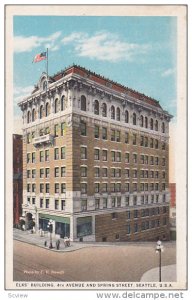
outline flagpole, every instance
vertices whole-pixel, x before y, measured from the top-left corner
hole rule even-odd
[[[48,47],[47,50],[47,63],[46,67],[47,79],[47,89],[48,87]]]

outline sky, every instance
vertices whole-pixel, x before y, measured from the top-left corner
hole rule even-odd
[[[17,103],[26,96],[30,94],[34,86],[38,81],[42,73],[46,71],[46,61],[42,61],[38,63],[32,63],[33,59],[35,55],[49,49],[49,75],[52,75],[74,63],[79,65],[119,83],[152,97],[159,101],[162,107],[174,116],[173,120],[176,119],[176,108],[177,96],[176,85],[177,59],[176,55],[177,51],[177,34],[176,17],[135,17],[107,16],[103,17],[81,16],[15,16],[13,28],[14,36],[14,117],[17,119],[21,118],[21,113]]]

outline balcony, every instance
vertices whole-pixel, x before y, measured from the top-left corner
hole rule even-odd
[[[45,135],[33,138],[33,145],[36,147],[43,145],[49,144],[53,144],[54,139],[52,135],[48,134],[46,135]]]

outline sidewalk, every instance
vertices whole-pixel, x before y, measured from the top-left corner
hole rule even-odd
[[[176,265],[169,265],[167,266],[162,266],[161,271],[161,278],[162,282],[176,282]],[[158,282],[159,280],[159,268],[156,268],[152,269],[143,274],[140,281],[143,282]]]

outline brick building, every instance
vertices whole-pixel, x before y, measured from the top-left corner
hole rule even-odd
[[[23,175],[22,177],[23,171],[23,158],[22,156],[23,152],[22,147],[23,143],[22,139],[22,135],[14,134],[13,135],[13,224],[14,226],[19,224],[20,217],[22,213],[22,208],[23,188]]]
[[[49,85],[45,72],[41,77],[33,92],[18,104],[23,112],[23,170],[24,174],[23,201],[23,212],[26,216],[26,223],[31,219],[35,220],[37,229],[47,230],[48,220],[53,219],[53,232],[62,236],[70,236],[71,240],[114,241],[169,239],[169,200],[168,177],[169,125],[171,115],[162,109],[158,101],[146,96],[76,65],[74,65],[49,78]]]

